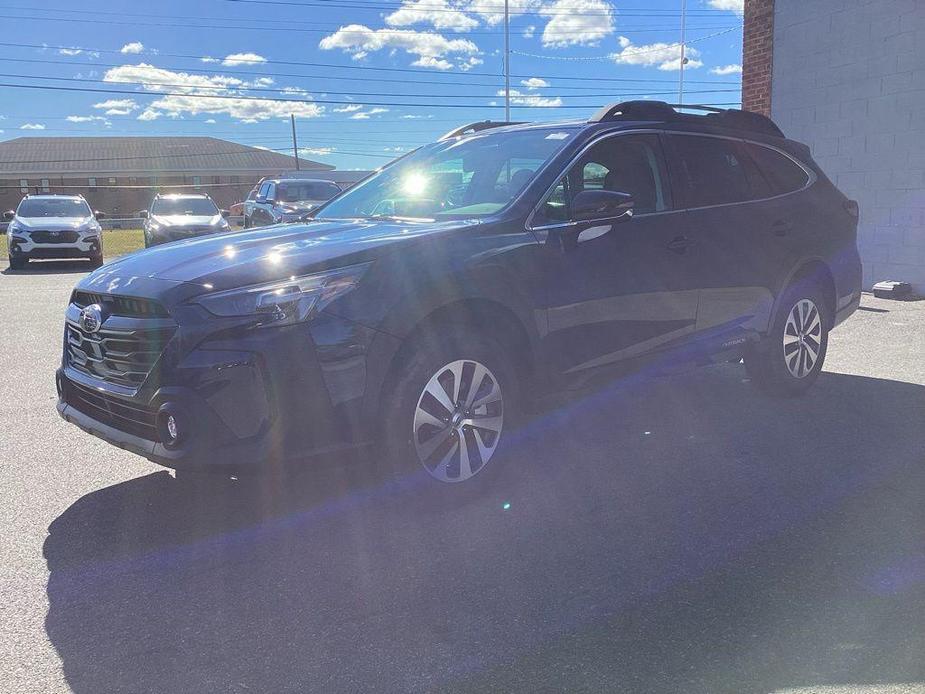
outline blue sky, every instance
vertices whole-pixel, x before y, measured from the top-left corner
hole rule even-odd
[[[79,4],[54,0],[38,9],[21,0],[0,0],[0,83],[43,88],[0,87],[0,140],[29,135],[206,135],[279,150],[291,146],[288,113],[296,113],[302,156],[346,168],[374,168],[398,153],[434,139],[456,125],[476,120],[503,118],[503,0],[163,0],[157,3],[127,3],[114,0],[87,0]],[[678,99],[680,0],[609,2],[605,0],[510,0],[512,119],[536,121],[585,117],[604,103],[635,98]],[[686,103],[738,104],[741,54],[741,0],[687,0],[687,57],[684,97]]]

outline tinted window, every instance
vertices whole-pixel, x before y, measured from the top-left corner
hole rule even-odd
[[[207,198],[189,198],[185,197],[169,198],[165,197],[156,199],[152,208],[152,214],[160,215],[212,216],[220,213],[211,199]]]
[[[752,197],[740,147],[736,141],[720,138],[675,135],[671,137],[678,162],[677,183],[686,206],[697,207],[745,201]]]
[[[634,212],[641,214],[667,210],[667,191],[663,165],[657,135],[622,135],[608,138],[591,147],[579,160],[569,173],[569,183],[572,195],[587,189],[601,189],[632,194],[635,202]]]
[[[540,226],[565,222],[569,221],[569,212],[567,178],[563,177],[556,185],[543,204],[537,211],[537,213],[532,222],[533,226]]]
[[[773,149],[755,144],[745,144],[746,149],[764,177],[772,195],[778,195],[798,190],[804,187],[808,180],[808,174],[788,157]]]
[[[309,181],[288,181],[278,184],[276,197],[278,201],[287,202],[311,201],[328,200],[340,192],[339,188],[332,183]]]
[[[82,199],[68,198],[34,198],[23,200],[18,207],[17,216],[25,218],[57,217],[64,218],[81,218],[91,216],[91,212],[86,202]]]

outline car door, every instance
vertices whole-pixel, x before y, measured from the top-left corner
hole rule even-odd
[[[688,133],[670,133],[666,137],[673,187],[684,209],[684,234],[700,249],[701,295],[697,329],[707,345],[718,348],[736,345],[766,327],[773,304],[774,288],[786,250],[773,234],[772,210],[760,201],[765,195],[766,183],[745,150],[742,141],[733,137]]]
[[[542,344],[547,360],[557,372],[580,383],[588,373],[656,350],[694,331],[696,323],[698,291],[686,270],[693,254],[682,248],[672,248],[683,232],[681,216],[672,209],[670,189],[659,136],[649,133],[618,133],[604,137],[582,151],[534,214],[530,223],[543,246],[546,299],[546,334]],[[570,213],[571,202],[581,190],[609,190],[633,194],[635,207],[632,217],[575,222]]]
[[[269,202],[274,185],[270,182],[264,182],[259,189],[257,197],[255,201],[253,215],[253,224],[257,226],[264,226],[273,222],[268,210],[271,205]]]

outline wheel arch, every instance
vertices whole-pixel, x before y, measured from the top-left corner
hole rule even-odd
[[[536,329],[525,320],[522,312],[493,298],[482,296],[466,296],[447,301],[422,314],[409,326],[401,341],[387,359],[378,382],[369,384],[364,410],[367,417],[372,417],[393,390],[402,366],[410,357],[416,345],[428,334],[439,334],[448,329],[468,328],[478,332],[485,332],[509,348],[510,361],[517,373],[518,379],[522,384],[532,375],[536,367],[536,351],[537,340]]]
[[[836,286],[833,272],[827,263],[820,258],[811,258],[803,261],[794,268],[782,284],[775,301],[775,312],[771,315],[776,315],[785,294],[792,287],[807,283],[817,286],[822,291],[829,320],[833,322],[836,311]]]

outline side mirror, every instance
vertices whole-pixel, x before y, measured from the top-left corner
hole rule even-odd
[[[97,220],[101,220],[106,218],[106,214],[98,210],[94,210],[93,215]]]
[[[255,199],[254,202],[258,204],[264,204],[268,202],[267,198],[263,196],[258,195]]]
[[[628,219],[632,216],[634,205],[633,196],[629,193],[604,190],[584,190],[575,195],[572,202],[572,218],[577,221],[584,221],[614,219]]]
[[[226,209],[222,209],[221,208],[220,213],[223,218],[227,218],[232,215],[231,214],[230,210]]]
[[[10,210],[3,212],[3,217],[4,221],[10,221],[14,219],[15,215],[15,211],[11,210]]]
[[[149,217],[149,213],[148,210],[143,210],[139,211],[139,217],[143,219],[147,219]]]

